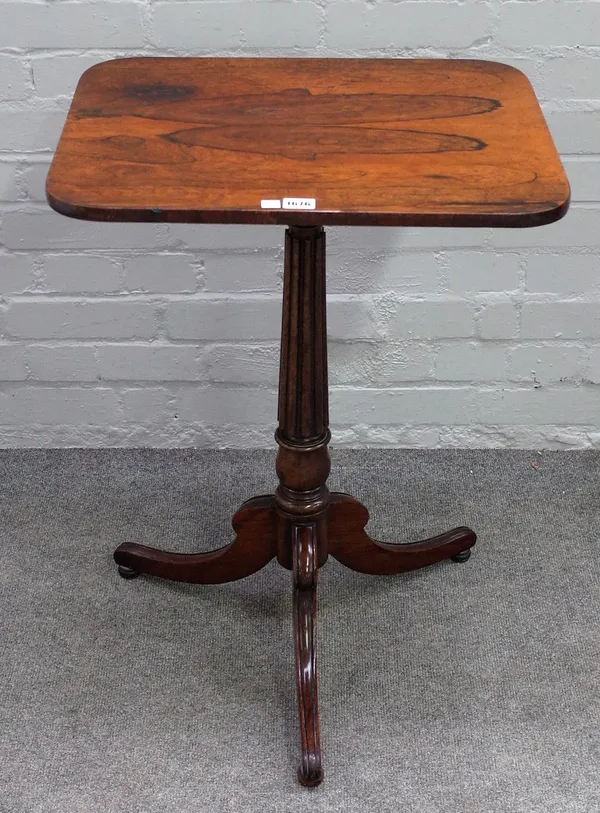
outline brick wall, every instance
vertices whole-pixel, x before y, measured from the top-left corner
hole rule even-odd
[[[187,1],[0,0],[0,445],[271,446],[275,415],[283,230],[267,227],[96,224],[70,220],[51,213],[44,200],[45,176],[75,84],[82,71],[95,62],[126,55],[288,55],[472,57],[505,61],[523,70],[535,85],[573,186],[573,208],[561,223],[532,230],[328,229],[331,410],[335,443],[342,445],[580,447],[600,444],[600,1],[570,0],[528,2],[429,0],[265,0]]]

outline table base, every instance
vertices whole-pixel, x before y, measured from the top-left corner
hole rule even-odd
[[[255,573],[276,557],[281,565],[293,572],[293,612],[298,702],[302,754],[298,780],[305,786],[319,785],[323,778],[319,725],[316,652],[315,647],[317,572],[330,555],[352,570],[373,575],[391,575],[421,568],[443,560],[466,561],[476,540],[475,532],[463,526],[423,541],[399,545],[377,542],[364,530],[370,515],[359,501],[344,493],[330,493],[326,486],[330,465],[328,450],[329,438],[325,279],[325,233],[321,227],[289,227],[286,232],[284,288],[277,442],[279,446],[276,467],[280,484],[275,494],[256,497],[245,502],[231,520],[237,536],[230,545],[208,553],[190,554],[171,553],[131,542],[118,546],[113,556],[123,578],[132,578],[142,573],[179,582],[213,584],[233,581]]]

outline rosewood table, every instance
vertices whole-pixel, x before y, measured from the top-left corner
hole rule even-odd
[[[477,537],[471,529],[462,526],[430,539],[400,545],[374,541],[366,531],[368,510],[351,495],[328,492],[329,453],[324,225],[522,227],[552,223],[567,212],[570,188],[533,91],[524,74],[500,63],[465,60],[130,58],[94,65],[80,80],[47,181],[48,201],[59,213],[87,220],[286,225],[276,470],[280,483],[275,494],[248,499],[233,517],[234,542],[210,553],[180,554],[125,541],[113,553],[121,575],[128,579],[142,573],[178,581],[211,584],[239,579],[257,571],[274,558],[293,573],[293,616],[301,745],[300,783],[317,786],[323,777],[319,730],[315,641],[317,571],[331,555],[348,567],[367,574],[398,574],[448,559],[465,562]]]

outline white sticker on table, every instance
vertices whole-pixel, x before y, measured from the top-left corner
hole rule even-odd
[[[316,199],[310,198],[287,197],[283,199],[283,209],[292,210],[312,210],[316,209]]]

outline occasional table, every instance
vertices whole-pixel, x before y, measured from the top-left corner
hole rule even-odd
[[[301,746],[300,783],[317,786],[323,777],[319,729],[315,643],[317,573],[330,554],[351,569],[368,574],[398,574],[448,559],[466,561],[477,536],[465,526],[423,541],[392,545],[373,540],[365,530],[369,515],[362,503],[347,494],[328,492],[329,453],[324,225],[362,226],[531,227],[556,221],[568,211],[569,186],[529,80],[518,70],[500,63],[470,60],[135,58],[105,62],[87,70],[79,82],[47,181],[48,201],[61,214],[86,220],[286,225],[276,468],[279,484],[275,494],[247,500],[233,517],[234,542],[210,553],[180,554],[125,541],[113,553],[121,575],[128,579],[142,573],[182,582],[211,584],[237,580],[258,571],[274,558],[293,573],[293,617]]]

